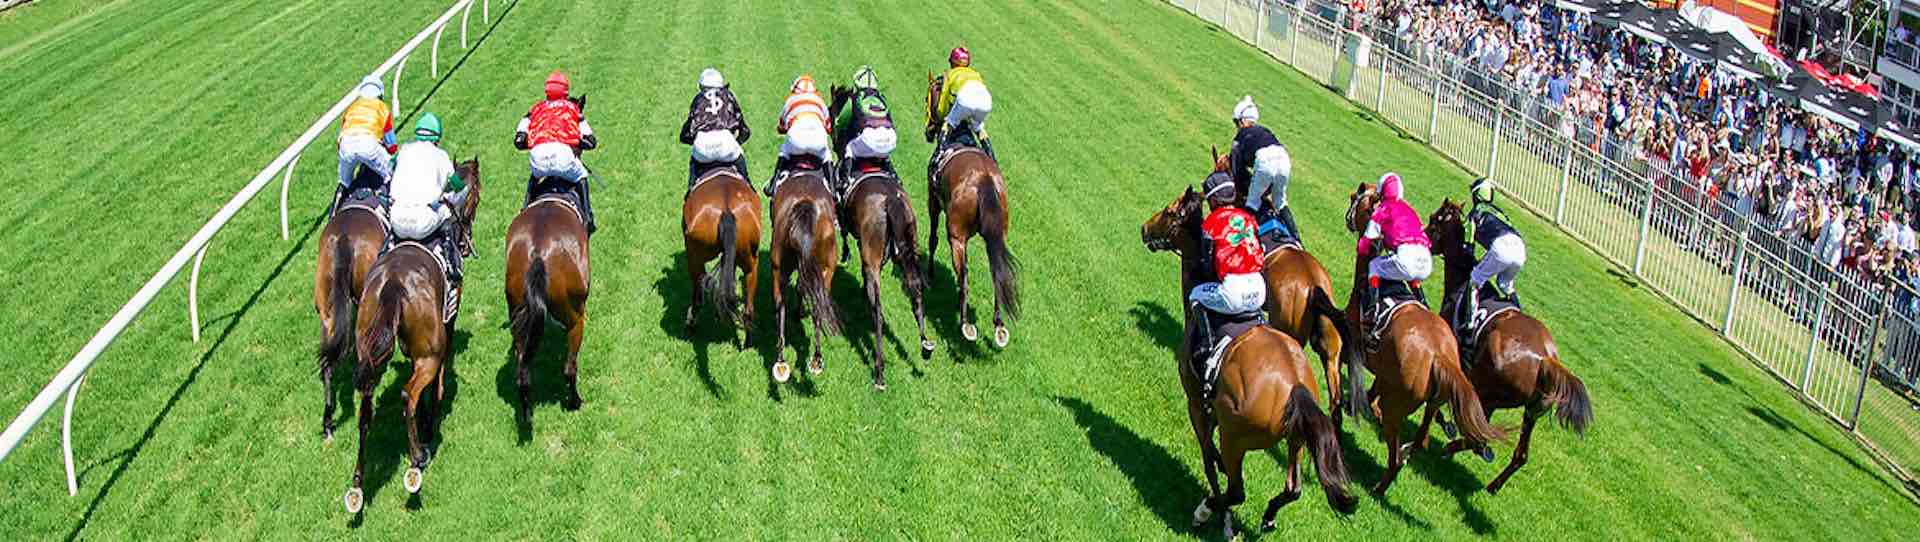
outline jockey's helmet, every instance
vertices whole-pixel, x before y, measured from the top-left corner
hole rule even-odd
[[[1479,203],[1492,203],[1495,190],[1494,182],[1489,178],[1483,177],[1473,181],[1470,187],[1471,196],[1474,202]]]
[[[416,141],[439,142],[443,135],[443,127],[442,122],[438,116],[431,112],[423,114],[416,124],[414,133]]]
[[[566,75],[560,71],[556,70],[549,75],[544,84],[544,91],[548,100],[556,100],[565,98],[568,94],[570,90],[570,82]]]
[[[878,89],[877,77],[872,67],[863,65],[853,76],[853,84],[856,89]]]
[[[949,58],[950,66],[953,67],[970,66],[971,59],[969,50],[962,45],[951,50]]]
[[[357,85],[356,90],[360,96],[371,99],[379,99],[384,93],[384,86],[380,78],[376,75],[368,75]]]
[[[713,68],[707,68],[701,72],[698,85],[703,89],[718,89],[726,86],[725,80],[720,72]]]

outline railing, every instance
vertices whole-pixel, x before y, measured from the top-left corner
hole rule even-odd
[[[282,175],[281,228],[283,241],[287,238],[286,207],[287,187],[299,155],[338,118],[356,96],[350,90],[237,193],[211,218],[138,290],[29,403],[0,435],[0,460],[4,460],[63,395],[66,399],[62,422],[62,449],[69,495],[77,495],[77,480],[72,454],[71,432],[73,411],[79,388],[87,372],[101,354],[192,258],[192,269],[188,286],[190,327],[193,340],[199,341],[199,324],[197,298],[200,269],[210,240],[277,175]],[[468,48],[467,25],[474,0],[458,0],[447,11],[417,34],[371,73],[378,78],[393,70],[393,83],[387,89],[393,97],[394,109],[398,113],[400,70],[416,48],[432,36],[432,74],[438,79],[438,44],[442,33],[455,14],[462,13],[461,38],[463,48]],[[482,24],[490,21],[490,0],[481,0],[483,13]]]
[[[1512,199],[1636,277],[1674,305],[1712,329],[1795,392],[1811,406],[1854,433],[1901,476],[1920,465],[1920,415],[1911,394],[1920,374],[1920,331],[1914,291],[1902,283],[1885,287],[1849,270],[1830,268],[1799,244],[1776,235],[1774,225],[1761,223],[1749,204],[1728,205],[1669,167],[1626,159],[1635,143],[1569,129],[1504,89],[1500,80],[1474,73],[1436,53],[1422,60],[1372,43],[1370,28],[1352,32],[1343,11],[1310,1],[1302,5],[1254,0],[1173,0],[1176,4],[1323,84],[1477,174],[1488,176]],[[1355,47],[1370,47],[1366,65],[1352,63]]]

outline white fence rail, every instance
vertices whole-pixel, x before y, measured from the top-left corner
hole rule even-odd
[[[1914,292],[1900,284],[1889,288],[1847,270],[1830,268],[1777,235],[1750,210],[1731,208],[1701,193],[1699,184],[1652,164],[1627,162],[1626,142],[1584,134],[1570,125],[1548,126],[1558,114],[1499,91],[1499,82],[1429,53],[1410,57],[1394,50],[1395,36],[1355,28],[1342,5],[1296,0],[1172,0],[1174,4],[1295,68],[1474,172],[1492,178],[1507,195],[1631,274],[1747,354],[1815,409],[1851,431],[1905,477],[1920,464],[1920,414],[1911,394],[1920,369],[1920,330]]]
[[[8,456],[63,394],[67,398],[62,421],[62,447],[69,495],[77,494],[77,481],[72,455],[71,431],[74,402],[86,373],[100,355],[192,259],[192,269],[189,281],[189,317],[194,342],[199,340],[197,296],[200,270],[209,243],[247,203],[277,175],[282,176],[281,209],[281,230],[283,240],[287,238],[286,207],[288,184],[299,155],[334,122],[355,97],[350,90],[237,193],[211,218],[139,289],[28,404],[0,435],[0,461]],[[437,44],[441,33],[456,14],[462,14],[461,37],[463,47],[467,46],[467,21],[476,0],[458,0],[437,19],[423,29],[371,73],[378,78],[393,70],[393,84],[388,87],[397,114],[400,69],[412,52],[430,37],[434,38],[433,73],[438,74]],[[490,0],[482,0],[483,25],[490,20]]]

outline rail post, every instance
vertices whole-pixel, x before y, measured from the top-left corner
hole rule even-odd
[[[285,169],[283,176],[282,189],[280,195],[280,228],[282,239],[284,241],[289,240],[288,215],[288,199],[290,187],[290,180],[294,169],[297,165],[298,155],[295,156]]]
[[[1257,49],[1264,51],[1263,44],[1263,40],[1267,23],[1267,5],[1266,0],[1256,0],[1256,11],[1253,43]]]
[[[1735,316],[1744,272],[1747,264],[1751,241],[1752,224],[1749,220],[1746,228],[1741,236],[1741,241],[1736,250],[1736,256],[1729,287],[1727,306],[1721,328],[1722,335],[1732,337],[1731,325]]]
[[[1427,133],[1427,143],[1432,144],[1436,141],[1437,133],[1438,116],[1441,108],[1440,103],[1440,91],[1444,78],[1440,73],[1432,73],[1433,82],[1431,94],[1430,117]]]
[[[1555,224],[1564,226],[1564,218],[1570,187],[1575,149],[1574,143],[1570,140],[1565,144],[1566,150],[1562,163],[1560,185],[1556,200],[1553,220]]]
[[[436,80],[439,78],[438,71],[438,54],[439,46],[445,27],[443,26],[435,32],[435,36],[431,46],[430,61],[430,73],[432,78]]]
[[[1881,350],[1882,330],[1886,329],[1890,321],[1888,317],[1894,295],[1890,292],[1882,295],[1883,301],[1874,326],[1868,342],[1869,348],[1866,356],[1861,363],[1861,373],[1857,387],[1855,400],[1849,420],[1849,429],[1857,431],[1859,417],[1864,399],[1864,390],[1872,376],[1871,369],[1878,362],[1877,357]]]
[[[1821,291],[1821,297],[1811,329],[1809,343],[1805,357],[1805,366],[1800,384],[1801,391],[1810,395],[1809,387],[1816,355],[1820,345],[1821,329],[1827,316],[1832,295],[1831,289],[1824,284],[1817,284]]]
[[[1651,223],[1654,212],[1655,195],[1657,188],[1649,179],[1645,186],[1646,196],[1643,203],[1641,222],[1634,256],[1632,272],[1636,277],[1641,276],[1649,237]]]
[[[1379,81],[1374,108],[1374,112],[1380,115],[1384,119],[1387,117],[1384,111],[1384,100],[1389,74],[1388,68],[1390,64],[1388,57],[1382,56],[1379,59],[1379,66],[1377,71]]]
[[[389,110],[396,115],[400,112],[399,103],[399,86],[402,72],[410,55],[403,57],[396,66],[392,78],[392,82],[389,86],[388,91],[392,102]]]
[[[461,26],[461,44],[463,50],[470,48],[468,38],[468,25],[471,13],[471,3],[469,3],[463,12]]]
[[[1289,60],[1288,64],[1298,70],[1298,60],[1299,44],[1303,21],[1301,16],[1303,12],[1301,6],[1289,6],[1293,12],[1289,14],[1288,29],[1288,37],[1290,44]]]
[[[197,300],[198,284],[203,261],[208,247],[203,245],[194,258],[189,280],[189,313],[192,342],[198,343],[200,339],[200,321]]]
[[[1501,140],[1501,134],[1506,108],[1503,100],[1494,104],[1495,114],[1489,140],[1490,148],[1484,177],[1491,179],[1495,177],[1495,168],[1497,163],[1498,151]]]
[[[67,486],[70,496],[77,496],[77,474],[72,452],[72,415],[76,399],[85,378],[84,373],[75,380],[72,387],[67,391],[62,424],[62,446]]]

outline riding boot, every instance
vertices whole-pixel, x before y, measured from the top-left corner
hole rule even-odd
[[[327,214],[331,218],[344,203],[344,199],[347,195],[346,186],[336,184],[336,193],[328,209]]]
[[[983,136],[976,136],[980,145],[986,154],[997,164],[998,162],[997,155],[994,150],[990,139],[986,138]]]
[[[697,179],[700,167],[700,163],[697,161],[690,158],[689,162],[687,188],[687,193],[689,194]]]
[[[585,225],[589,236],[593,235],[597,230],[597,224],[591,202],[589,187],[590,182],[590,177],[582,177],[575,185],[575,189],[581,201],[581,211],[585,221]]]
[[[527,180],[527,185],[524,193],[523,208],[531,204],[533,199],[535,196],[534,192],[536,188],[539,178],[530,174]]]
[[[1456,328],[1463,344],[1470,346],[1473,336],[1471,326],[1478,312],[1479,300],[1479,294],[1478,289],[1470,286],[1463,297],[1459,311],[1456,315]]]
[[[763,192],[766,197],[772,198],[782,175],[789,166],[790,158],[782,156],[777,159],[775,171],[773,175],[769,180]]]
[[[1299,230],[1290,207],[1279,207],[1276,212],[1278,218],[1287,230],[1294,241],[1304,247],[1304,234]]]

